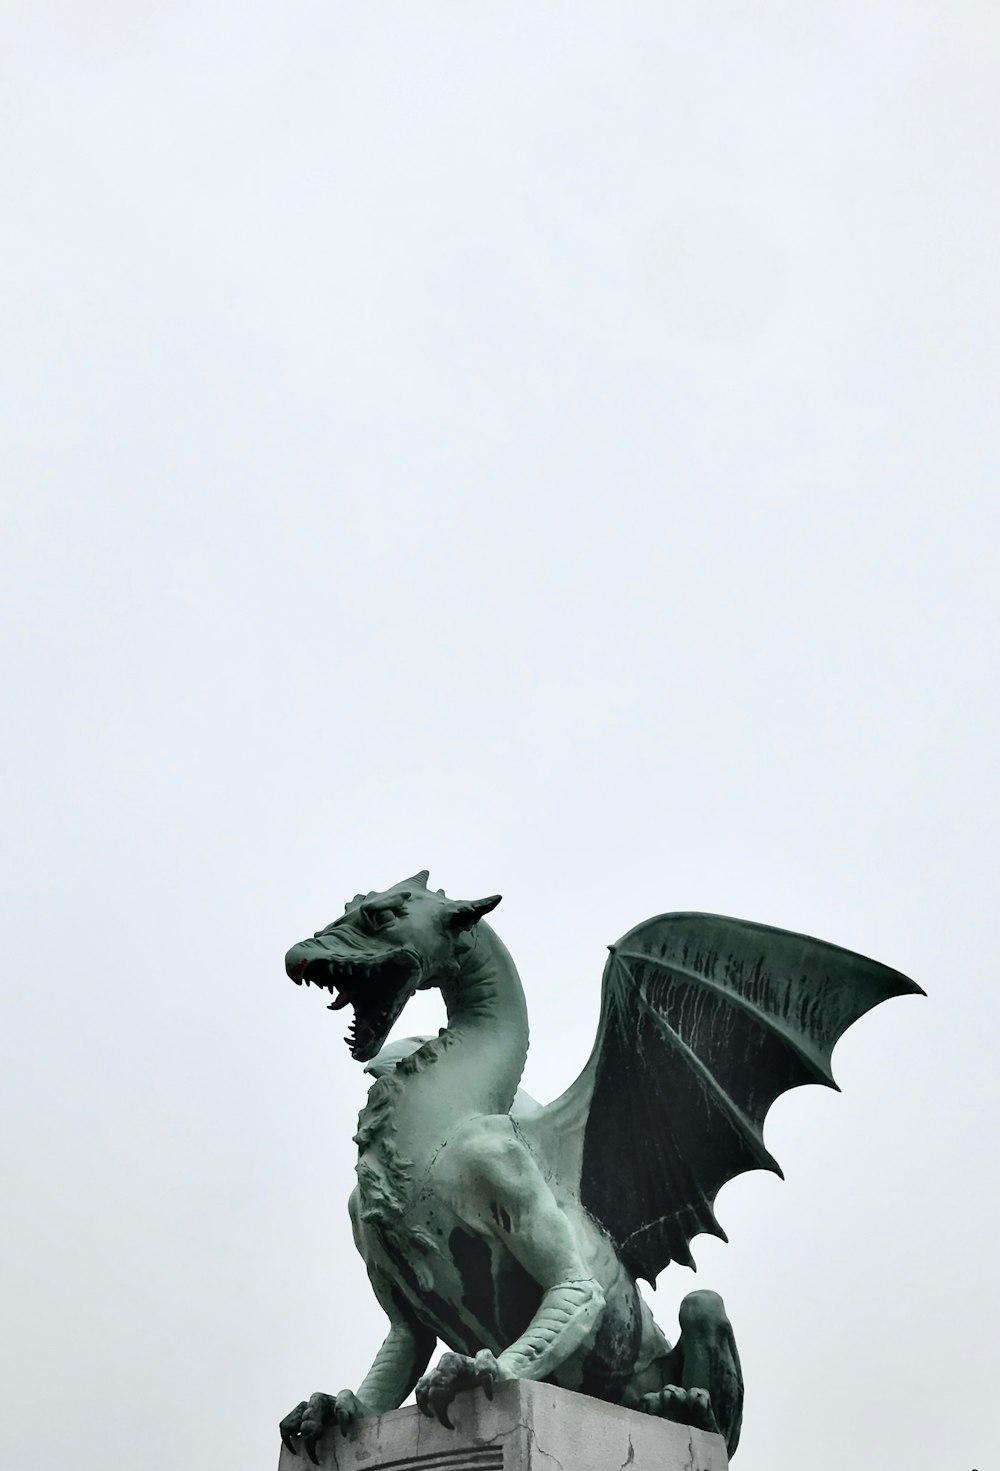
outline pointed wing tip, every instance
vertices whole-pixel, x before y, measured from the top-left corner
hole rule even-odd
[[[743,1173],[747,1170],[760,1169],[777,1174],[779,1178],[784,1179],[784,1173],[776,1158],[764,1147],[762,1136],[760,1136],[760,1151],[758,1159],[755,1163],[745,1167]]]
[[[679,1266],[685,1267],[689,1269],[693,1272],[697,1272],[697,1265],[689,1249],[683,1255],[680,1251],[668,1258],[668,1266],[670,1261],[674,1261]]]
[[[765,1150],[765,1156],[757,1163],[748,1167],[743,1173],[757,1169],[772,1173],[778,1176],[779,1179],[784,1180],[785,1176],[783,1169],[774,1156]]]
[[[893,979],[894,984],[889,996],[919,995],[926,997],[927,993],[922,986],[903,973],[888,968],[884,968]]]

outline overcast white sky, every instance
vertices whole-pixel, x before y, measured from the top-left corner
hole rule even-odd
[[[663,909],[704,908],[807,931],[868,953],[913,975],[931,994],[873,1013],[837,1049],[842,1096],[806,1088],[778,1102],[766,1134],[788,1177],[744,1176],[719,1197],[731,1244],[697,1241],[698,1278],[672,1267],[656,1295],[666,1331],[692,1284],[719,1288],[735,1321],[748,1387],[740,1471],[983,1471],[997,1464],[997,1027],[997,489],[1000,11],[985,0],[839,0],[835,3],[372,3],[44,0],[4,6],[2,103],[6,894],[2,1435],[4,1465],[192,1471],[274,1466],[277,1421],[304,1393],[359,1383],[385,1327],[347,1229],[354,1124],[365,1084],[340,1043],[341,1023],[284,978],[285,947],[334,917],[354,890],[387,885],[422,865],[455,896],[503,891],[495,925],[522,966],[534,1029],[525,1086],[553,1098],[581,1067],[593,1038],[605,944]],[[403,1020],[405,1033],[438,1024],[435,1000],[420,998]]]

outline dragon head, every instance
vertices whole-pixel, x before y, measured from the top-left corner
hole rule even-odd
[[[500,902],[499,894],[475,901],[455,901],[427,888],[428,871],[422,871],[384,891],[355,896],[345,907],[344,914],[324,929],[288,950],[285,961],[287,974],[296,984],[317,985],[335,997],[327,1009],[338,1010],[350,1003],[355,1013],[346,1041],[354,1059],[365,1063],[375,1056],[414,991],[439,985],[457,974],[468,931]]]

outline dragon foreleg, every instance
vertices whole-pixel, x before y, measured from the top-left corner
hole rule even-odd
[[[394,1322],[357,1392],[357,1399],[361,1404],[360,1414],[377,1414],[399,1407],[412,1389],[428,1363],[435,1339],[429,1334],[419,1336],[408,1324]]]
[[[546,1290],[537,1312],[522,1335],[500,1354],[498,1361],[500,1379],[528,1378],[544,1379],[586,1342],[593,1333],[605,1304],[604,1292],[596,1279],[586,1279],[560,1282]]]

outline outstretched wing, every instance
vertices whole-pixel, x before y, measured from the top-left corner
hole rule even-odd
[[[861,956],[815,939],[723,916],[685,913],[659,916],[636,927],[612,948],[604,973],[601,1014],[594,1051],[579,1078],[561,1097],[518,1123],[557,1176],[608,1231],[632,1275],[652,1282],[671,1260],[694,1267],[688,1243],[700,1232],[726,1239],[712,1206],[722,1184],[751,1168],[782,1171],[763,1143],[762,1126],[770,1105],[782,1092],[809,1082],[836,1088],[830,1065],[834,1044],[854,1021],[888,997],[924,992],[904,975]]]

